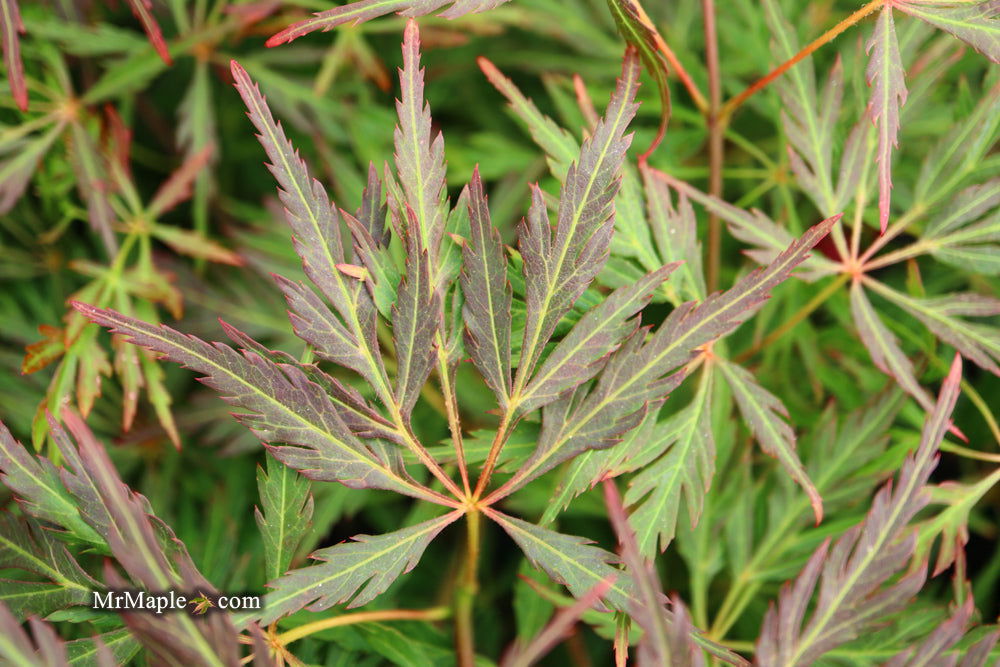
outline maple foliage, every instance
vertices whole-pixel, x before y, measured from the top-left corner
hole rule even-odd
[[[1,379],[0,480],[12,502],[0,511],[0,657],[11,664],[296,664],[326,660],[525,665],[606,648],[620,665],[990,664],[998,655],[991,572],[971,550],[991,540],[998,457],[981,446],[1000,434],[990,397],[1000,371],[997,155],[1000,99],[997,2],[874,0],[843,16],[778,0],[655,8],[634,0],[565,0],[567,12],[530,0],[359,0],[305,14],[303,3],[130,3],[52,16],[48,8],[0,0],[0,25],[10,96],[0,100],[0,131],[0,236],[18,289],[65,264],[44,294],[0,298],[28,391],[9,391]],[[88,608],[93,595],[125,589],[189,594],[190,610],[158,618],[133,609],[102,615]],[[525,33],[571,54],[551,61],[510,49]],[[236,589],[260,594],[261,606],[221,612],[218,595]],[[187,75],[187,89],[172,102],[173,127],[150,101]],[[395,104],[387,103],[389,62],[399,64]],[[45,248],[43,259],[18,252],[24,238]],[[152,140],[170,146],[169,161],[153,161]],[[720,35],[747,43],[742,60]],[[513,602],[512,622],[489,610]],[[461,76],[476,77],[470,89],[448,87]],[[952,589],[929,581],[952,570]]]

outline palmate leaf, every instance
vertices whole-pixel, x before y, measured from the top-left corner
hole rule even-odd
[[[777,459],[789,474],[806,492],[810,499],[817,526],[822,520],[823,514],[822,499],[806,472],[795,451],[795,435],[790,425],[785,421],[788,417],[788,411],[778,398],[759,385],[753,375],[742,367],[720,359],[718,366],[733,392],[736,402],[745,421],[764,452]]]
[[[622,72],[603,118],[583,146],[578,159],[568,170],[566,182],[561,190],[554,235],[549,223],[545,204],[539,190],[533,188],[532,203],[528,215],[518,228],[519,246],[524,263],[527,315],[514,390],[516,394],[523,389],[557,324],[600,270],[606,260],[613,227],[613,200],[618,188],[618,175],[631,138],[624,133],[637,108],[634,98],[639,85],[638,60],[634,49],[628,49],[624,60]]]
[[[829,539],[814,553],[797,579],[782,589],[776,608],[772,607],[765,618],[755,654],[763,664],[789,666],[810,663],[828,651],[849,640],[887,615],[902,608],[923,584],[926,572],[923,566],[884,589],[883,584],[904,567],[914,551],[914,534],[906,532],[909,522],[927,503],[926,483],[937,462],[937,452],[950,423],[950,416],[960,391],[961,359],[957,354],[933,411],[927,416],[918,450],[904,461],[897,484],[887,484],[877,493],[866,518],[848,531],[829,549]],[[807,608],[818,583],[819,597],[806,623]]]
[[[349,608],[361,606],[374,599],[402,574],[409,571],[416,565],[427,546],[444,528],[462,516],[463,511],[455,511],[413,526],[379,536],[356,535],[351,542],[346,542],[314,552],[311,557],[325,562],[292,571],[268,585],[274,589],[265,596],[261,624],[268,624],[286,615],[307,607],[313,611],[322,611],[332,606],[350,601]]]
[[[904,80],[905,76],[893,21],[893,3],[887,3],[880,12],[874,31],[866,46],[870,58],[866,74],[872,93],[868,106],[868,116],[878,129],[878,146],[876,156],[878,168],[880,230],[885,233],[890,213],[892,181],[891,176],[892,149],[896,146],[899,127],[900,106],[906,102],[907,92]]]
[[[974,48],[995,63],[1000,63],[1000,5],[994,0],[985,0],[978,2],[950,2],[946,1],[934,2],[900,0],[894,4],[902,11],[920,19],[931,25],[951,33]]]
[[[615,555],[590,544],[586,538],[567,535],[520,520],[488,508],[485,513],[502,527],[518,545],[532,563],[546,572],[553,580],[566,586],[575,597],[580,598],[602,582],[613,580],[602,598],[616,609],[625,611],[635,600],[634,583],[629,575],[611,565],[620,561]]]
[[[543,413],[543,429],[536,452],[507,482],[488,497],[490,501],[498,500],[558,464],[586,450],[612,447],[627,432],[640,423],[646,410],[659,405],[683,377],[683,373],[670,374],[691,359],[700,347],[729,333],[764,305],[773,289],[788,277],[840,217],[836,216],[814,226],[794,242],[768,266],[759,268],[745,276],[726,292],[712,294],[703,303],[688,302],[675,309],[659,328],[646,340],[647,330],[641,329],[614,352],[591,387],[584,385],[571,394],[548,406]]]
[[[268,457],[266,471],[258,466],[257,478],[261,507],[255,509],[255,518],[264,542],[265,577],[268,582],[276,579],[287,571],[297,548],[309,527],[313,511],[313,499],[308,481],[293,470]]]
[[[209,344],[166,327],[159,327],[128,318],[118,313],[76,303],[75,307],[93,320],[126,336],[138,345],[165,355],[172,360],[205,375],[204,381],[222,394],[228,402],[249,412],[237,415],[239,419],[265,441],[287,445],[273,447],[272,451],[277,459],[314,479],[326,481],[339,481],[349,486],[382,488],[438,503],[442,497],[414,482],[403,469],[398,450],[378,449],[365,445],[348,428],[340,408],[325,391],[296,366],[276,363],[254,351],[245,350],[241,353],[222,343]]]
[[[466,14],[480,12],[495,8],[509,0],[360,0],[314,14],[312,18],[296,23],[268,39],[266,45],[272,47],[286,43],[317,30],[325,32],[339,25],[356,24],[393,13],[414,17],[429,14],[449,5],[451,6],[439,15],[446,18],[456,18]]]
[[[479,172],[476,167],[470,184],[468,202],[471,238],[463,245],[461,283],[464,299],[463,312],[466,325],[465,343],[473,362],[496,397],[501,408],[506,409],[511,389],[511,364],[510,353],[512,289],[507,278],[507,262],[499,233],[491,224],[487,202]]]

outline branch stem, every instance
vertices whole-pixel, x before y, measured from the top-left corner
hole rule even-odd
[[[726,102],[721,111],[720,115],[724,120],[728,120],[736,110],[748,99],[782,75],[795,65],[863,19],[881,8],[887,0],[872,0],[866,4],[802,49],[789,59],[749,86],[740,93]]]
[[[721,78],[720,74],[716,22],[716,14],[714,0],[702,0],[704,26],[706,49],[706,61],[709,83],[709,103],[706,113],[709,135],[709,192],[712,196],[721,198],[723,186],[724,138],[727,121],[720,115],[721,95]],[[721,224],[718,216],[711,213],[708,222],[708,234],[706,272],[706,280],[709,293],[714,292],[718,285],[721,255]]]
[[[478,479],[473,496],[473,501],[478,501],[487,487],[498,460],[501,451],[507,439],[511,425],[512,415],[516,409],[513,402],[505,409],[489,452]]]
[[[480,512],[473,507],[467,513],[467,550],[461,584],[456,589],[454,606],[455,612],[455,638],[459,667],[475,667],[475,657],[473,614],[475,597],[478,591],[478,565],[480,549]]]
[[[308,623],[278,635],[276,640],[284,646],[310,635],[332,628],[361,623],[394,620],[408,620],[431,621],[443,620],[450,616],[451,610],[445,606],[419,610],[397,609],[368,611],[345,614]]]

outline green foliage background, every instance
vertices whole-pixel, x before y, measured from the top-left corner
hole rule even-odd
[[[41,148],[38,119],[58,111],[67,80],[79,101],[71,119],[106,158],[121,127],[129,133],[126,180],[145,203],[186,159],[211,144],[211,160],[195,179],[192,195],[158,217],[159,225],[196,234],[184,248],[156,241],[140,253],[152,263],[143,268],[177,289],[184,312],[170,313],[168,292],[123,288],[125,307],[211,341],[219,338],[219,317],[275,349],[301,353],[269,273],[304,279],[264,160],[229,74],[229,59],[237,59],[260,84],[274,113],[339,207],[357,208],[369,165],[391,160],[403,18],[388,17],[266,49],[263,40],[309,10],[327,9],[328,2],[305,0],[268,3],[176,0],[156,9],[175,63],[169,67],[157,57],[127,7],[95,3],[74,18],[71,3],[20,3],[27,33],[21,43],[32,100],[24,114],[5,90],[0,93],[0,195],[11,189],[18,173],[29,178],[25,192],[0,219],[0,415],[19,439],[51,454],[40,406],[77,402],[100,382],[87,422],[106,444],[122,476],[176,532],[205,576],[222,591],[260,591],[265,583],[264,547],[252,510],[259,504],[256,469],[266,457],[256,438],[228,416],[228,407],[185,370],[162,363],[162,392],[150,402],[142,391],[131,429],[121,427],[127,397],[119,372],[86,371],[99,347],[113,354],[108,333],[92,325],[91,347],[52,353],[48,367],[22,375],[25,348],[39,341],[38,325],[68,326],[67,301],[114,261],[90,224],[75,158],[81,142],[69,129]],[[577,103],[572,78],[576,74],[601,110],[618,75],[623,45],[604,0],[516,0],[493,11],[452,20],[420,18],[427,88],[436,126],[444,131],[452,202],[477,163],[490,195],[491,218],[511,245],[533,181],[557,192],[544,157],[477,66],[476,57],[486,56],[545,111],[579,138],[587,122]],[[753,646],[769,604],[824,537],[837,535],[864,516],[872,493],[916,446],[925,413],[915,400],[899,397],[900,412],[859,444],[859,461],[824,494],[828,517],[817,527],[803,514],[772,554],[760,552],[781,520],[804,496],[770,457],[762,456],[734,409],[712,416],[720,458],[698,527],[692,529],[682,502],[677,539],[655,563],[665,588],[685,599],[699,628],[712,626],[736,585],[748,596],[718,640],[744,652]],[[851,435],[847,415],[899,390],[874,364],[859,338],[845,286],[783,336],[758,351],[754,346],[809,302],[827,284],[789,280],[761,312],[725,343],[729,358],[753,350],[744,366],[787,406],[801,456],[814,480],[836,454],[836,433]],[[895,211],[906,212],[915,201],[914,187],[940,139],[997,92],[995,66],[947,34],[899,14],[897,24],[910,91],[893,166]],[[773,86],[751,98],[734,116],[727,135],[723,198],[743,209],[759,208],[795,236],[822,218],[790,171],[782,102]],[[967,514],[948,515],[947,526],[969,525],[964,571],[953,583],[951,570],[930,580],[904,617],[832,654],[827,664],[878,664],[945,619],[949,602],[966,595],[957,580],[970,579],[979,622],[993,623],[1000,612],[1000,544],[997,537],[999,494],[990,488]],[[477,652],[495,659],[515,636],[527,639],[539,629],[565,592],[529,567],[501,530],[485,528],[475,619]],[[446,664],[453,659],[450,623],[384,622],[324,631],[294,644],[298,659],[315,664]],[[313,483],[316,513],[292,566],[305,564],[308,552],[362,533],[381,534],[428,518],[427,507],[384,492]],[[953,419],[977,455],[945,450],[933,479],[975,484],[998,468],[996,422],[1000,377],[966,362],[965,387]],[[727,98],[775,66],[770,32],[756,0],[733,0],[717,6],[722,90]],[[448,603],[459,575],[463,530],[453,526],[432,544],[416,569],[367,608],[416,608]],[[672,78],[673,114],[667,135],[650,164],[705,191],[709,175],[706,125],[684,90]],[[909,296],[1000,293],[996,272],[970,271],[923,256],[879,270],[878,279]],[[869,93],[864,79],[867,20],[812,57],[819,83],[837,58],[845,72],[844,107],[836,126],[840,139],[863,114]],[[648,2],[646,10],[699,86],[707,89],[700,1]],[[873,303],[914,364],[921,387],[936,387],[946,372],[953,350],[886,300]],[[491,394],[468,363],[461,366],[458,383],[469,443],[487,448],[496,423]],[[555,649],[550,664],[608,664],[613,624],[592,611],[578,633]],[[616,544],[599,488],[582,494],[557,521],[560,532],[591,537],[611,551]],[[858,7],[848,1],[779,2],[802,45]],[[561,479],[559,468],[504,502],[508,510],[533,519],[543,515]],[[655,83],[645,74],[631,157],[650,143],[660,120]],[[448,445],[448,424],[433,399],[418,404],[412,423],[423,443]],[[998,172],[995,123],[986,123],[983,154],[960,180],[962,186],[986,182]],[[755,265],[742,254],[747,246],[724,231],[720,285],[728,286]],[[920,544],[933,560],[942,527],[920,523]],[[87,636],[110,620],[74,625],[56,616],[64,636]],[[697,385],[688,382],[667,402],[664,416],[688,404]],[[161,424],[167,401],[181,438],[177,449]],[[863,210],[865,239],[877,235],[877,208]],[[648,310],[644,322],[657,323],[670,309],[661,302]],[[60,376],[71,362],[83,369],[80,383]],[[16,159],[40,146],[37,164],[17,164]],[[311,616],[302,611],[281,625],[293,628]],[[543,599],[519,574],[551,590]],[[698,207],[700,240],[708,215]],[[259,7],[274,10],[239,23]],[[1,501],[17,512],[9,493],[0,492]],[[997,329],[983,334],[998,348]]]

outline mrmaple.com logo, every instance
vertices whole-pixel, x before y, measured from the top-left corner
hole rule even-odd
[[[211,609],[228,610],[261,610],[261,597],[257,595],[211,595],[202,593],[192,594],[184,594],[173,591],[150,593],[146,591],[127,589],[92,592],[91,608],[95,610],[120,611],[135,611],[159,614],[169,611],[187,610],[192,613],[203,614]]]

